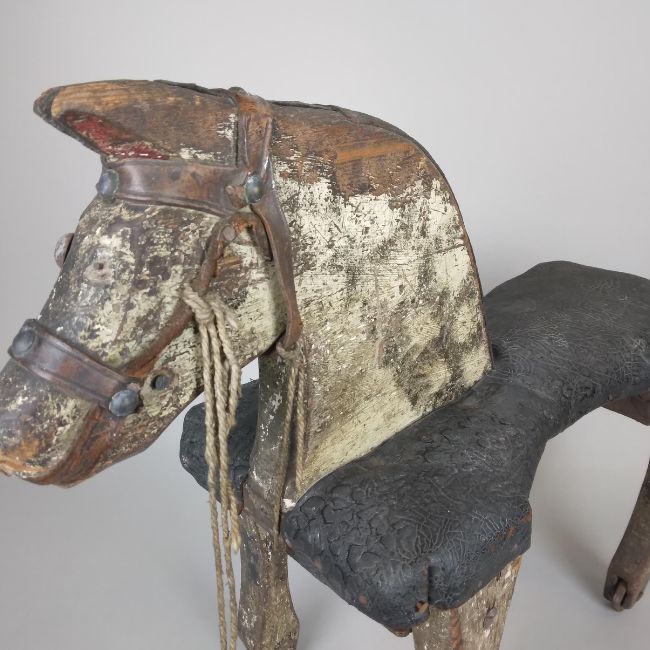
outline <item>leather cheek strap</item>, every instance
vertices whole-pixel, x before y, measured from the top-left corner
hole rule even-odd
[[[136,379],[122,374],[104,365],[80,350],[71,346],[51,333],[35,320],[27,320],[14,340],[9,350],[9,354],[14,361],[33,374],[58,386],[65,392],[95,404],[118,417],[124,417],[134,412],[140,404],[140,383]]]
[[[293,348],[299,340],[303,327],[298,305],[295,286],[293,257],[290,231],[284,214],[273,187],[273,175],[270,151],[273,126],[273,113],[270,104],[259,97],[251,95],[240,89],[231,89],[239,104],[238,141],[238,164],[248,169],[248,179],[255,177],[260,181],[259,197],[248,201],[250,209],[261,221],[267,234],[272,256],[275,263],[287,314],[287,325],[282,341],[283,347],[288,350]]]

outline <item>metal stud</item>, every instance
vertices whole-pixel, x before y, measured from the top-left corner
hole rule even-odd
[[[13,341],[10,351],[13,356],[17,358],[23,358],[34,346],[38,339],[37,333],[33,329],[23,328],[17,335]]]
[[[253,174],[248,176],[244,185],[244,189],[246,201],[250,204],[257,203],[262,198],[264,191],[264,184],[260,176],[255,174]]]
[[[125,417],[135,412],[140,404],[140,396],[138,392],[132,389],[128,388],[119,391],[112,396],[109,406],[109,411],[117,417]]]
[[[223,227],[221,231],[221,235],[224,241],[231,243],[237,238],[237,232],[233,226],[228,224]]]
[[[59,268],[62,268],[72,243],[74,237],[74,233],[67,233],[60,237],[56,244],[55,248],[54,257],[57,264]]]
[[[114,200],[119,184],[119,177],[116,171],[111,169],[104,169],[96,186],[97,192],[104,200],[109,201]]]

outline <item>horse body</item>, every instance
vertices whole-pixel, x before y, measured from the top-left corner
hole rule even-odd
[[[63,269],[38,320],[25,323],[10,350],[12,357],[0,375],[0,471],[40,483],[72,485],[146,448],[205,387],[217,397],[209,401],[209,439],[214,441],[218,419],[221,488],[229,490],[223,537],[229,549],[242,513],[243,569],[240,633],[250,650],[295,649],[298,628],[287,585],[287,543],[320,578],[369,615],[404,632],[443,605],[461,608],[416,633],[418,648],[446,648],[459,630],[459,617],[469,617],[468,630],[481,630],[474,647],[496,649],[530,522],[526,503],[517,526],[494,530],[507,546],[489,562],[472,546],[467,580],[449,598],[440,596],[458,572],[455,540],[442,570],[432,572],[433,550],[413,541],[412,526],[427,523],[432,541],[462,528],[435,523],[460,515],[470,537],[498,497],[476,514],[476,498],[467,507],[434,502],[427,491],[418,501],[445,511],[441,516],[399,524],[393,541],[382,533],[376,541],[381,552],[364,552],[375,524],[396,523],[421,485],[404,480],[399,493],[383,473],[379,493],[393,495],[396,516],[378,517],[356,498],[369,492],[366,477],[383,464],[393,471],[404,431],[419,431],[424,415],[451,403],[473,410],[504,365],[493,366],[478,274],[456,200],[440,169],[414,140],[378,119],[334,107],[265,101],[238,91],[211,90],[165,82],[117,81],[51,89],[36,102],[38,115],[99,153],[104,163],[96,197],[82,216],[73,238],[63,237],[56,253]],[[650,424],[647,391],[647,328],[642,316],[633,339],[625,339],[605,371],[621,381],[613,392],[580,385],[580,396],[598,394],[598,404],[571,401],[575,417],[618,397],[612,408]],[[223,377],[257,357],[260,361],[259,402],[254,436],[247,438],[245,470],[235,495],[228,482],[225,431],[233,422],[236,386],[225,410]],[[624,544],[608,579],[608,597],[619,606],[632,606],[644,589],[650,570],[634,575],[627,569],[643,560]],[[476,468],[464,466],[475,485],[491,484],[492,469],[511,477],[515,458],[487,463],[480,436],[476,455],[466,445],[464,415],[444,444],[458,443],[448,458],[459,460],[467,452],[480,461]],[[363,465],[358,486],[349,490],[353,510],[347,519],[330,521],[330,506],[342,513],[338,480]],[[493,600],[499,594],[496,632],[483,634],[483,617],[475,605]],[[423,478],[446,481],[444,471],[433,470],[428,450],[416,458]],[[628,541],[650,520],[645,501],[640,499]],[[634,314],[647,314],[647,282],[632,303]],[[550,433],[549,410],[541,404],[540,436]],[[410,559],[396,572],[395,553],[408,546]],[[209,468],[212,499],[217,498],[215,453]],[[502,441],[507,420],[494,416],[495,436]],[[524,313],[527,308],[516,284],[512,307]],[[557,371],[551,379],[563,395],[569,381]],[[458,479],[458,466],[437,456],[437,462]],[[608,298],[611,309],[624,310],[624,302]],[[310,523],[317,511],[326,533]],[[557,321],[573,325],[563,307]],[[520,404],[537,403],[523,390]],[[497,575],[504,562],[513,560],[510,571]],[[590,309],[602,298],[599,284]],[[232,594],[235,579],[225,563]],[[513,435],[523,441],[527,424]],[[643,372],[620,371],[629,364]]]

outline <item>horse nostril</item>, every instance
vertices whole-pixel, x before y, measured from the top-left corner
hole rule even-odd
[[[154,390],[163,390],[169,387],[171,383],[171,379],[170,375],[166,374],[159,374],[154,377],[151,384]]]

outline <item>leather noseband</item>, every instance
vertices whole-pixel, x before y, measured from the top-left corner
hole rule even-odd
[[[35,320],[27,320],[15,338],[9,351],[10,356],[20,365],[43,379],[56,384],[69,393],[96,404],[109,411],[117,417],[122,417],[135,411],[139,405],[140,382],[109,368],[80,350],[68,344],[48,331]]]

